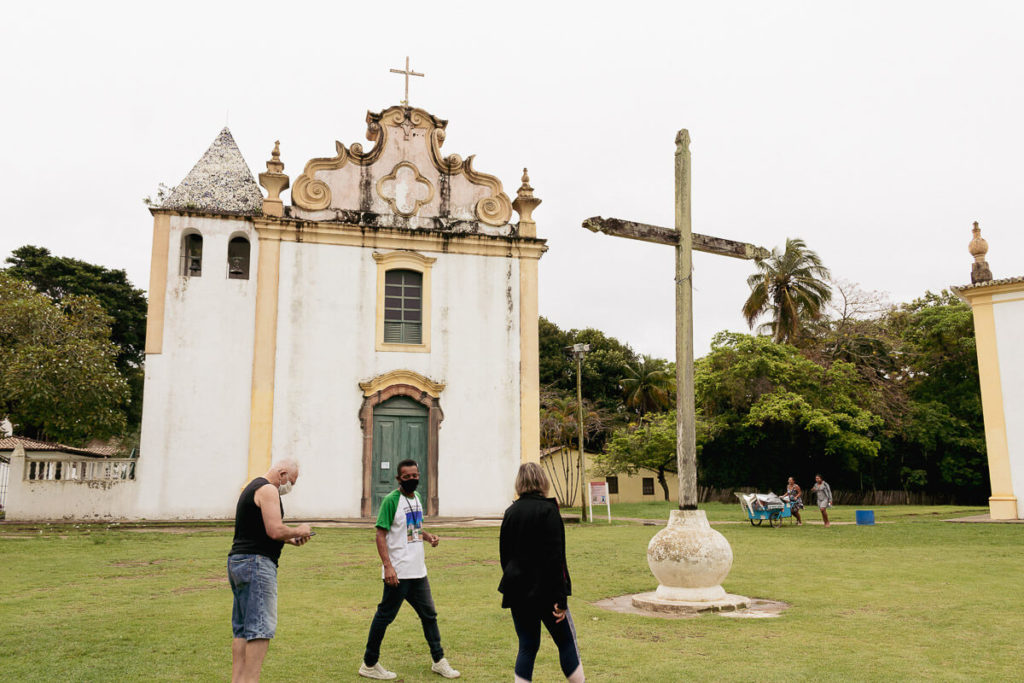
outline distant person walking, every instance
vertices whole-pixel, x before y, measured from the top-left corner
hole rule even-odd
[[[275,635],[277,619],[277,566],[284,542],[300,547],[309,540],[312,531],[307,523],[292,528],[283,523],[284,510],[281,497],[289,492],[298,479],[299,471],[298,464],[291,460],[282,460],[273,464],[267,473],[251,481],[243,490],[237,502],[233,542],[227,564],[229,582],[233,593],[232,624],[233,633],[232,652],[232,683],[258,682],[270,639]]]
[[[829,527],[830,523],[827,510],[833,505],[833,497],[831,489],[828,483],[824,481],[820,474],[815,476],[815,484],[811,490],[816,496],[817,504],[821,513],[825,527]]]
[[[792,514],[796,517],[798,525],[802,525],[802,520],[800,512],[804,507],[802,499],[802,490],[796,482],[793,477],[789,477],[786,492],[786,497],[790,505]]]
[[[540,645],[540,627],[543,623],[558,648],[562,672],[571,683],[582,683],[585,679],[574,626],[567,604],[567,598],[571,593],[571,582],[566,563],[564,525],[555,499],[546,497],[550,484],[542,468],[537,463],[524,463],[519,469],[515,482],[515,489],[518,499],[505,511],[500,533],[500,562],[503,574],[498,590],[503,594],[502,607],[509,608],[519,641],[519,648],[514,670],[516,683],[525,683],[532,680],[535,659]]]
[[[363,677],[385,680],[397,678],[397,674],[384,668],[379,662],[380,648],[388,626],[394,621],[404,601],[408,601],[420,618],[433,662],[430,670],[446,678],[458,678],[461,674],[451,667],[444,655],[435,608],[425,565],[424,540],[436,548],[440,539],[435,535],[422,530],[423,508],[416,490],[419,482],[418,466],[414,460],[402,460],[397,467],[397,480],[400,487],[386,496],[381,503],[376,525],[376,547],[382,562],[383,596],[371,623],[363,661],[357,673]]]

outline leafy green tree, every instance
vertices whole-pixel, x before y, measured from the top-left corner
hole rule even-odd
[[[975,498],[983,497],[988,481],[987,462],[972,311],[969,306],[947,291],[937,294],[929,292],[923,297],[903,306],[891,316],[891,325],[903,342],[902,351],[906,369],[901,378],[908,396],[908,410],[902,426],[899,467],[926,471],[929,488],[963,493]]]
[[[907,409],[906,391],[902,382],[904,357],[902,340],[889,321],[895,308],[882,293],[863,291],[854,283],[841,280],[833,283],[833,296],[822,317],[806,326],[800,347],[805,356],[825,367],[836,361],[846,362],[854,366],[875,395],[872,401],[872,410],[886,421],[884,432],[898,431]]]
[[[118,348],[109,338],[110,319],[99,304],[89,297],[66,294],[59,303],[33,290],[29,284],[0,271],[0,416],[10,419],[18,434],[74,444],[93,438],[104,438],[123,433],[126,423],[122,407],[128,396],[128,387],[116,367]]]
[[[539,323],[540,381],[542,388],[575,397],[576,389],[576,363],[567,353],[566,348],[576,343],[588,343],[591,347],[583,362],[582,373],[582,393],[585,401],[589,401],[606,417],[605,428],[588,438],[587,447],[596,450],[600,450],[609,432],[608,428],[625,422],[625,414],[621,412],[622,390],[620,382],[626,376],[628,365],[637,363],[638,357],[629,346],[593,328],[565,331],[541,316]]]
[[[626,374],[620,381],[623,393],[625,406],[638,414],[642,418],[649,413],[667,409],[671,405],[675,387],[675,379],[666,360],[655,358],[644,354],[638,363],[627,365]]]
[[[669,491],[666,478],[666,472],[677,473],[676,440],[676,421],[674,411],[648,414],[646,421],[622,426],[616,429],[608,441],[603,452],[595,455],[594,461],[600,475],[612,475],[620,473],[635,475],[641,470],[657,471],[657,479],[663,490],[664,500],[669,501]]]
[[[570,386],[575,392],[574,366],[571,367],[565,348],[571,345],[571,338],[568,332],[560,329],[557,325],[540,315],[538,323],[539,327],[539,373],[541,386],[569,390]]]
[[[751,292],[742,310],[749,326],[753,329],[755,321],[766,314],[772,318],[760,327],[766,331],[778,342],[795,342],[800,336],[804,324],[821,316],[823,305],[831,299],[831,292],[829,284],[830,273],[816,253],[808,248],[802,239],[792,238],[786,240],[785,250],[774,249],[769,257],[756,262],[757,271],[747,279]]]
[[[118,369],[129,384],[131,390],[124,407],[131,428],[136,429],[141,421],[144,351],[147,304],[145,293],[131,284],[124,270],[114,270],[72,258],[53,256],[47,248],[28,245],[15,249],[6,261],[10,266],[5,270],[8,274],[32,284],[36,291],[46,295],[60,305],[69,296],[88,296],[97,301],[111,319],[110,339],[118,346],[116,361]]]
[[[876,457],[880,447],[879,434],[884,421],[871,410],[872,393],[852,364],[836,361],[825,368],[802,355],[797,348],[761,337],[720,332],[713,340],[711,352],[696,363],[695,391],[698,409],[708,431],[699,462],[699,475],[705,484],[716,486],[752,485],[764,488],[780,488],[788,475],[805,481],[820,469],[836,484],[850,485],[864,465]]]
[[[84,295],[94,298],[112,319],[110,338],[118,347],[118,365],[123,368],[128,365],[141,366],[146,358],[144,352],[147,305],[145,293],[131,284],[124,270],[107,268],[72,258],[54,256],[45,248],[27,245],[14,250],[6,260],[8,274],[31,283],[36,291],[46,295],[59,304],[69,295]]]

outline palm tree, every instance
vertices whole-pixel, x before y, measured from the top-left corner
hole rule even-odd
[[[758,270],[746,280],[752,291],[743,308],[743,314],[751,328],[760,316],[771,313],[772,319],[760,326],[760,330],[770,332],[776,342],[795,342],[800,335],[804,321],[815,320],[821,316],[823,305],[831,299],[830,273],[816,253],[808,249],[803,239],[791,238],[786,241],[785,250],[774,249],[769,257],[755,262]]]
[[[623,391],[625,405],[638,413],[641,418],[649,412],[656,412],[668,408],[671,403],[671,393],[674,388],[674,379],[667,366],[667,361],[644,355],[636,365],[626,365],[626,377],[619,381]]]

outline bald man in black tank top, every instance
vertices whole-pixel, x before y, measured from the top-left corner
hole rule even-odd
[[[232,683],[245,683],[258,681],[270,639],[275,635],[277,618],[277,565],[284,542],[300,547],[309,540],[311,529],[307,523],[291,528],[282,522],[284,511],[281,496],[289,492],[299,477],[298,465],[294,461],[284,460],[273,464],[266,474],[251,481],[243,490],[237,503],[233,544],[228,557],[228,575],[234,597],[232,616],[233,639],[232,648]]]

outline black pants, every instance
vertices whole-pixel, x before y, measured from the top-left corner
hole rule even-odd
[[[562,672],[567,677],[577,669],[581,662],[574,626],[570,613],[566,610],[565,619],[557,623],[552,613],[553,607],[523,606],[510,608],[516,632],[519,639],[519,649],[515,665],[515,674],[528,681],[532,679],[535,660],[540,644],[540,626],[542,622],[558,648]]]
[[[371,668],[379,661],[380,647],[388,626],[393,622],[399,611],[403,601],[409,602],[421,620],[423,630],[434,663],[440,660],[444,657],[437,620],[437,615],[427,577],[415,579],[400,579],[398,586],[384,585],[383,595],[372,621],[364,656],[364,663]]]

